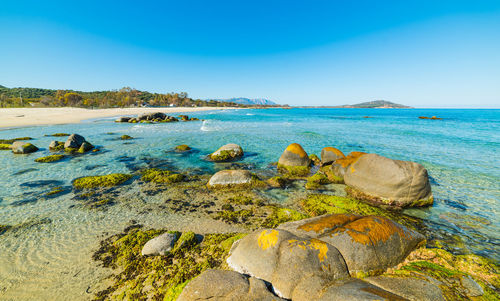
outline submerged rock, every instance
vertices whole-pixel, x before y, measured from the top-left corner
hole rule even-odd
[[[300,237],[315,238],[336,247],[342,255],[351,275],[380,273],[404,260],[408,254],[420,244],[425,241],[425,237],[419,233],[381,216],[368,216],[364,217],[351,214],[334,214],[321,216],[283,224],[278,227]]]
[[[278,169],[286,172],[294,176],[303,176],[308,174],[310,170],[310,160],[307,154],[304,150],[301,145],[296,143],[291,143],[285,150],[282,154],[278,162]]]
[[[13,153],[16,154],[25,154],[32,153],[38,151],[38,148],[34,145],[33,144],[22,141],[16,141],[12,144],[11,148]]]
[[[322,149],[321,154],[321,164],[323,165],[327,165],[332,163],[341,158],[345,158],[345,156],[341,151],[336,148],[332,147],[326,147]]]
[[[189,282],[176,300],[181,301],[208,300],[214,300],[235,301],[246,300],[279,301],[284,299],[279,298],[269,291],[264,281],[253,277],[249,277],[236,272],[223,270],[217,270],[209,269],[204,272]]]
[[[433,203],[433,197],[427,171],[422,165],[414,162],[406,161],[394,160],[374,154],[366,154],[359,157],[356,161],[349,165],[345,172],[344,178],[345,184],[354,189],[347,190],[353,197],[371,202],[375,204],[401,208],[419,206],[429,205]]]
[[[50,156],[42,157],[35,159],[35,162],[42,163],[47,163],[59,161],[65,158],[65,156],[63,155],[48,155]]]
[[[243,156],[243,149],[239,145],[232,143],[223,146],[218,149],[213,153],[209,155],[209,158],[214,161],[219,162],[223,162],[230,161],[234,160]]]
[[[223,170],[214,174],[210,179],[207,186],[226,186],[235,185],[250,184],[252,181],[252,174],[247,170]]]
[[[349,277],[346,265],[339,251],[333,246],[323,241],[313,238],[301,238],[285,230],[265,229],[248,235],[235,243],[230,252],[227,262],[232,269],[241,273],[248,274],[272,283],[273,289],[279,296],[288,299],[292,298],[292,293],[296,286],[311,277],[316,277],[330,281],[343,278]]]
[[[132,176],[127,174],[123,174],[115,173],[117,174],[112,174],[100,176],[91,176],[78,178],[73,181],[73,187],[77,189],[93,188],[104,187],[111,187],[119,185],[129,180]]]
[[[179,237],[180,234],[176,232],[172,233],[166,232],[150,240],[146,243],[142,249],[141,253],[143,256],[148,255],[164,255],[168,253],[174,246]]]

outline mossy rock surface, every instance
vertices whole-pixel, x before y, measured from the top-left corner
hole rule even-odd
[[[62,186],[58,186],[53,188],[52,187],[51,191],[48,192],[44,195],[47,196],[54,196],[63,192],[64,192],[64,188]]]
[[[309,158],[312,164],[315,165],[319,165],[321,164],[321,160],[319,158],[316,154],[313,154],[309,155]]]
[[[192,150],[190,149],[192,148],[187,145],[183,144],[181,145],[179,145],[175,147],[175,150],[181,152]]]
[[[292,177],[304,177],[309,175],[310,171],[310,167],[308,166],[291,166],[279,164],[277,166],[279,172]]]
[[[289,179],[285,177],[280,176],[277,176],[270,178],[267,180],[268,185],[275,188],[282,188],[286,186],[289,182]]]
[[[317,172],[317,173],[307,179],[307,183],[305,184],[305,188],[308,189],[318,189],[323,185],[330,183],[329,179],[328,178],[325,174],[321,172]]]
[[[343,184],[344,182],[344,181],[343,177],[340,177],[336,175],[332,169],[332,167],[331,165],[327,165],[320,168],[320,171],[326,175],[330,183],[337,184]]]
[[[244,236],[244,234],[206,234],[200,243],[198,236],[191,232],[183,232],[171,252],[163,256],[141,256],[141,250],[146,242],[159,235],[166,232],[166,230],[141,230],[134,228],[125,233],[113,236],[102,242],[99,250],[93,255],[93,259],[102,262],[103,266],[115,269],[114,283],[104,291],[98,292],[95,296],[95,300],[175,300],[187,283],[207,269],[219,268],[228,269],[225,260],[233,243]]]
[[[59,137],[70,136],[70,134],[64,133],[53,133],[55,134],[45,135],[46,136]]]
[[[29,137],[17,137],[19,138],[7,139],[0,139],[0,144],[11,144],[15,142],[16,141],[20,141],[33,140],[33,138]]]
[[[161,183],[175,183],[183,181],[186,177],[182,174],[174,173],[168,170],[163,170],[155,168],[151,168],[153,169],[148,169],[141,171],[142,175],[141,179],[144,181],[148,182]]]
[[[132,176],[128,174],[114,173],[116,174],[112,174],[100,176],[93,176],[78,178],[73,181],[73,187],[77,189],[95,188],[104,187],[111,187],[119,185],[129,180]]]
[[[134,138],[128,135],[123,135],[119,138],[122,140],[129,140],[134,139]]]
[[[11,150],[11,144],[0,143],[0,150]]]
[[[35,159],[35,162],[44,163],[49,163],[59,161],[65,158],[65,156],[64,155],[54,154],[56,155],[51,155],[43,157],[42,157]]]
[[[310,217],[307,215],[290,208],[285,208],[275,207],[272,213],[262,224],[262,228],[274,228],[283,223],[292,221],[296,221],[304,219]]]

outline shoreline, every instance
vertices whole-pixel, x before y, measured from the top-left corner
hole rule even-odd
[[[161,112],[167,114],[193,112],[198,112],[228,109],[238,109],[235,107],[178,107],[170,108],[172,107],[120,108],[98,109],[89,109],[70,107],[59,107],[55,108],[0,108],[0,129],[5,129],[30,126],[67,124],[72,123],[79,123],[85,120],[109,117],[116,117],[128,115],[139,115],[143,113]]]

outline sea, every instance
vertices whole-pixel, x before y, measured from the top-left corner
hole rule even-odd
[[[167,212],[154,212],[129,205],[116,205],[105,211],[89,210],[79,206],[71,185],[72,180],[79,177],[115,173],[132,173],[147,167],[169,167],[184,173],[201,174],[213,173],[225,167],[206,160],[206,156],[224,144],[235,143],[242,146],[246,155],[238,162],[245,168],[264,175],[275,172],[272,163],[277,161],[285,148],[292,143],[300,143],[308,154],[320,154],[322,148],[328,146],[336,147],[346,154],[353,151],[376,153],[393,159],[416,161],[428,170],[435,203],[427,208],[406,209],[403,213],[421,218],[436,237],[458,242],[446,248],[457,254],[475,253],[500,263],[500,110],[490,109],[376,109],[272,108],[268,109],[229,109],[190,113],[190,117],[198,117],[201,121],[149,124],[114,123],[114,118],[100,118],[76,124],[54,125],[0,129],[0,139],[30,136],[41,151],[27,155],[15,155],[8,151],[0,151],[0,225],[12,225],[11,229],[0,235],[0,300],[64,300],[70,295],[77,300],[90,299],[98,286],[110,273],[91,260],[92,252],[98,248],[100,240],[121,231],[131,223],[140,223],[150,227],[167,227],[205,231],[211,227],[202,221]],[[35,163],[34,159],[50,154],[48,147],[51,140],[65,141],[66,137],[45,136],[56,133],[79,133],[101,151],[50,163]],[[116,198],[133,199],[139,194],[134,180]],[[274,202],[286,202],[290,194],[269,192],[269,197]],[[188,153],[176,153],[173,148],[185,143],[194,149]],[[233,231],[234,227],[217,224],[215,231]],[[153,202],[153,196],[141,195],[141,203]],[[46,194],[55,188],[62,189],[62,193],[51,196]],[[441,120],[418,119],[419,116],[438,116]],[[127,134],[136,139],[122,141],[119,136]]]

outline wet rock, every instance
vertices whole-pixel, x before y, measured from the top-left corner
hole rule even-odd
[[[379,273],[400,263],[414,249],[425,240],[424,236],[406,227],[381,216],[368,216],[364,217],[351,214],[332,214],[281,224],[278,229],[286,230],[299,237],[321,240],[337,248],[341,253],[352,276]]]
[[[426,300],[433,301],[444,301],[445,299],[440,288],[435,284],[421,279],[405,277],[404,278],[398,277],[376,276],[378,277],[370,277],[363,279],[366,281],[390,292],[412,301]]]
[[[209,156],[211,160],[219,162],[222,162],[234,160],[244,155],[241,146],[231,143],[223,146],[218,149],[213,153]]]
[[[264,281],[253,277],[248,277],[239,273],[231,271],[209,269],[190,281],[176,300],[181,301],[208,300],[241,301],[250,301],[255,300],[272,301],[274,300],[279,301],[283,299],[277,297],[269,291]]]
[[[317,239],[300,238],[285,230],[267,229],[250,234],[233,244],[227,263],[233,270],[262,279],[271,283],[274,291],[282,298],[291,299],[293,291],[300,283],[310,277],[316,277],[330,281],[349,277],[345,263],[339,252],[334,246]]]
[[[141,253],[144,257],[144,255],[164,255],[168,253],[174,246],[179,237],[179,233],[172,233],[166,232],[150,240],[146,243],[142,249]]]
[[[80,153],[84,153],[89,151],[95,148],[94,147],[94,146],[88,142],[86,142],[86,141],[82,143],[78,151]]]
[[[321,163],[322,165],[326,165],[330,164],[334,162],[338,159],[340,158],[344,158],[345,156],[341,151],[336,148],[332,147],[326,147],[322,149],[321,154]]]
[[[433,197],[427,171],[422,165],[414,162],[406,161],[394,160],[374,154],[366,154],[361,156],[345,170],[344,179],[345,183],[352,188],[353,197],[365,200],[374,204],[400,208],[429,205],[433,203]]]
[[[13,153],[16,154],[25,154],[32,153],[38,151],[38,148],[34,145],[33,144],[22,141],[16,141],[12,144],[11,148]]]
[[[78,134],[74,134],[70,135],[64,145],[64,148],[68,148],[79,149],[82,144],[86,141],[84,137]]]
[[[224,186],[235,185],[250,184],[252,181],[252,174],[247,170],[223,170],[214,174],[210,179],[207,186]]]
[[[481,296],[485,293],[484,292],[483,288],[473,279],[468,275],[465,275],[460,278],[460,282],[463,287],[465,291],[465,294],[469,297],[476,297]]]
[[[132,117],[119,117],[119,118],[114,121],[116,122],[129,122],[131,118]]]

